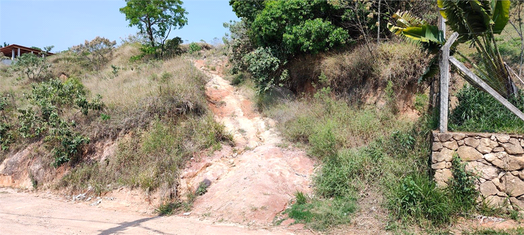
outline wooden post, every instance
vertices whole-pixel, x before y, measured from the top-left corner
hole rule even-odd
[[[498,101],[501,103],[507,108],[521,119],[524,121],[524,113],[517,108],[497,92],[481,79],[467,68],[465,65],[453,57],[450,57],[449,61],[460,70],[469,77],[470,82],[476,83],[478,85],[487,92],[491,95]]]
[[[381,43],[380,42],[380,32],[381,24],[380,20],[381,14],[381,0],[379,0],[378,5],[378,17],[377,17],[378,19],[377,24],[378,22],[377,38],[377,44]]]
[[[454,32],[451,36],[446,43],[441,49],[440,74],[440,118],[439,129],[441,133],[447,132],[448,124],[449,100],[449,87],[450,67],[449,63],[450,51],[450,47],[455,41],[458,37],[458,33]]]

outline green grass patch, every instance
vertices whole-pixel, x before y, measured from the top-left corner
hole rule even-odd
[[[519,133],[524,133],[524,122],[500,103],[487,93],[467,84],[457,95],[459,103],[457,107],[451,112],[449,126],[450,130],[455,131],[480,132],[488,132]],[[524,95],[521,91],[518,97],[513,97],[508,100],[519,109],[524,111]]]

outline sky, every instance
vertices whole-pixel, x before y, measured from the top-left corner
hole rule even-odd
[[[58,52],[83,43],[87,40],[91,40],[98,36],[107,38],[121,44],[121,39],[138,32],[138,27],[128,27],[129,23],[125,19],[125,15],[119,12],[120,8],[126,5],[125,0],[0,0],[0,48],[4,42],[30,47],[34,46],[42,48],[46,46],[54,45],[52,52]],[[238,19],[229,5],[229,0],[183,0],[183,7],[187,10],[188,25],[171,32],[170,38],[177,36],[181,37],[185,43],[196,42],[203,40],[212,44],[215,38],[221,39],[229,30],[223,27],[223,23]]]

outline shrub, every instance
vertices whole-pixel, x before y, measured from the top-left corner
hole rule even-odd
[[[63,83],[58,78],[33,86],[31,93],[27,98],[36,110],[31,107],[27,109],[20,109],[18,119],[18,131],[23,138],[30,139],[43,137],[44,141],[51,150],[55,158],[54,165],[59,166],[64,163],[69,162],[76,163],[79,159],[81,147],[90,142],[88,138],[74,131],[76,124],[74,120],[69,121],[64,118],[64,112],[69,109],[75,108],[81,111],[84,115],[88,114],[89,110],[100,110],[105,106],[101,101],[101,97],[98,96],[90,103],[85,96],[87,92],[81,82],[73,78]]]
[[[192,42],[191,44],[190,42],[189,49],[189,53],[192,54],[196,52],[198,52],[202,50],[202,48],[198,43]]]
[[[244,62],[248,65],[247,69],[252,75],[254,79],[259,92],[265,92],[269,90],[275,86],[280,86],[283,81],[287,79],[287,71],[281,71],[280,67],[283,63],[276,55],[273,49],[260,47],[254,51],[248,54],[243,57]]]
[[[47,60],[47,58],[45,57],[38,56],[34,54],[27,53],[20,56],[17,60],[12,67],[15,72],[19,72],[21,75],[25,75],[29,80],[34,81],[41,81],[49,78],[51,65]]]
[[[99,70],[112,58],[113,54],[114,46],[116,45],[116,41],[110,41],[109,39],[97,36],[96,38],[90,41],[86,40],[84,44],[77,45],[72,47],[71,50],[76,53],[84,60],[85,60],[84,65],[89,68],[95,71]]]

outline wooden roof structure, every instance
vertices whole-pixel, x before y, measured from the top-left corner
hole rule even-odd
[[[17,57],[18,53],[19,49],[20,51],[19,55],[20,55],[28,53],[32,53],[38,55],[42,53],[43,51],[37,49],[26,47],[19,45],[15,44],[11,44],[11,45],[1,48],[0,47],[0,52],[2,52],[5,56],[13,58],[13,52],[15,53],[15,57]],[[53,55],[53,53],[47,53],[47,55]]]

